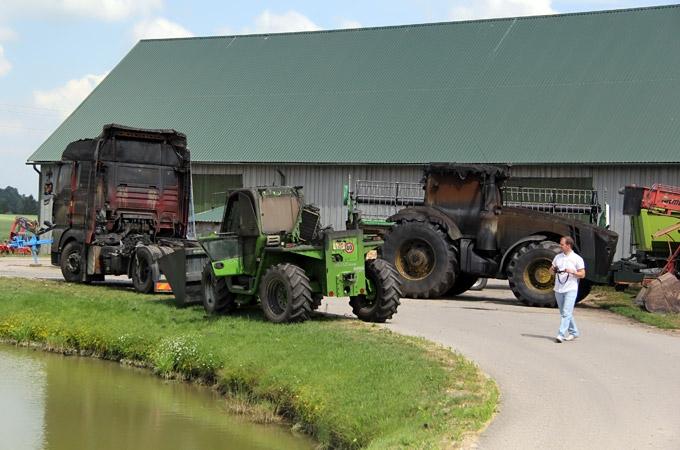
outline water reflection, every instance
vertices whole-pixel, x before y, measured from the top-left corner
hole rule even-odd
[[[146,372],[122,367],[114,363],[74,357],[66,357],[7,346],[0,346],[0,450],[147,449],[181,450],[230,449],[310,449],[314,444],[305,437],[294,436],[286,430],[279,427],[258,426],[228,415],[219,396],[209,390],[176,382],[164,382]]]

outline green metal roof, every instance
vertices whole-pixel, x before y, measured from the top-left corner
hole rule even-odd
[[[206,211],[195,214],[195,222],[208,222],[221,223],[224,215],[224,206],[219,206]]]
[[[679,162],[680,132],[680,5],[604,12],[318,32],[140,41],[66,121],[30,156],[29,161],[56,161],[69,141],[97,135],[105,122],[152,128],[173,128],[187,134],[194,161],[335,163],[424,163],[429,161],[539,163]]]

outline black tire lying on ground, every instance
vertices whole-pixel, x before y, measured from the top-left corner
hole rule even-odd
[[[309,319],[312,311],[312,292],[309,280],[303,269],[293,264],[284,263],[270,267],[266,272],[261,281],[259,295],[262,309],[267,319],[275,323],[294,322],[301,322]]]
[[[471,289],[473,286],[479,279],[477,276],[466,274],[458,274],[452,287],[447,293],[447,295],[452,296],[459,295]]]
[[[401,281],[401,288],[404,296],[414,298],[435,298],[444,295],[454,285],[457,268],[457,259],[451,244],[445,233],[436,225],[426,222],[407,221],[395,225],[385,238],[385,242],[382,248],[382,257],[396,269]]]
[[[367,291],[366,295],[350,296],[350,304],[355,315],[363,321],[369,322],[382,323],[391,318],[395,314],[400,303],[401,293],[399,277],[395,269],[386,261],[379,259],[371,260],[366,263]]]

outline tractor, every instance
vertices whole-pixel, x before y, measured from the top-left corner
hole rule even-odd
[[[383,243],[378,236],[364,234],[361,230],[337,231],[321,228],[318,208],[304,204],[302,187],[269,186],[234,190],[228,196],[220,229],[215,235],[198,240],[202,249],[192,249],[190,245],[164,256],[158,262],[172,288],[178,307],[201,300],[207,313],[214,314],[231,311],[241,305],[259,301],[266,318],[274,323],[301,322],[310,318],[312,311],[319,307],[323,297],[347,297],[354,313],[361,320],[371,322],[384,322],[395,314],[400,303],[401,291],[399,279],[395,269],[387,262],[377,258],[377,249]]]

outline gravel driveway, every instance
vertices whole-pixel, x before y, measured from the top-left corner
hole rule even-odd
[[[386,327],[396,332],[423,337],[455,349],[478,363],[481,368],[498,382],[501,390],[500,412],[473,448],[494,450],[529,449],[680,449],[680,333],[664,332],[635,323],[607,312],[583,305],[576,309],[575,316],[583,336],[578,340],[561,344],[553,343],[559,321],[557,310],[520,306],[514,299],[505,282],[490,280],[488,288],[479,292],[470,292],[453,300],[418,300],[404,299],[398,313]],[[42,267],[30,267],[31,258],[0,258],[0,276],[17,276],[33,278],[61,279],[60,269],[49,266],[49,259],[41,259]],[[346,299],[326,299],[319,310],[329,313],[352,316]],[[114,277],[106,283],[129,283],[126,277]]]

